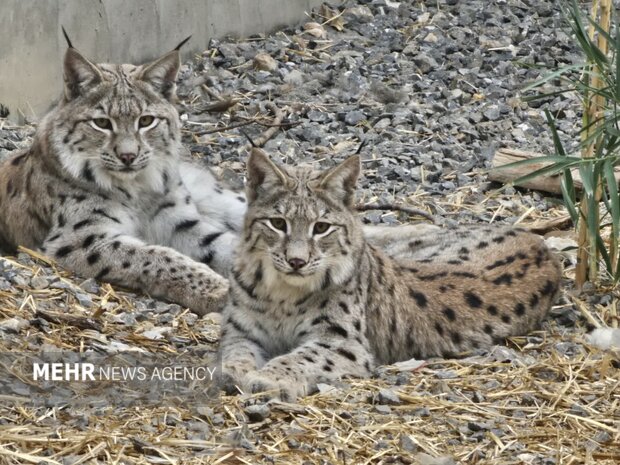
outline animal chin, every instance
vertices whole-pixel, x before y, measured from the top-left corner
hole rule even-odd
[[[303,275],[298,272],[288,272],[283,274],[283,280],[286,284],[297,287],[307,287],[308,283],[312,280],[312,275]]]
[[[125,167],[127,166],[120,167],[116,166],[108,168],[108,171],[113,175],[124,178],[129,178],[133,177],[145,168],[146,165],[142,165],[138,166],[133,166]]]

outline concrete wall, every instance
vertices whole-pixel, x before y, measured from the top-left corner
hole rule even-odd
[[[0,102],[10,109],[12,121],[23,121],[24,116],[33,121],[43,114],[60,94],[62,87],[62,57],[67,47],[61,31],[61,24],[67,30],[74,46],[94,62],[114,62],[139,63],[155,58],[174,47],[191,33],[192,39],[183,49],[184,59],[205,50],[210,38],[231,35],[243,37],[256,33],[265,33],[284,25],[293,25],[304,19],[304,12],[321,4],[323,0],[0,0]]]

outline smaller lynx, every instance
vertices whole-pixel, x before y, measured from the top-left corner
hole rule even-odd
[[[406,228],[402,250],[397,250],[394,233],[388,239],[392,247],[388,255],[367,242],[353,207],[355,185],[361,166],[357,155],[325,172],[277,166],[260,149],[254,149],[249,157],[247,193],[249,205],[237,258],[231,278],[231,293],[224,312],[221,346],[225,387],[230,390],[236,385],[250,392],[272,391],[286,400],[314,391],[317,381],[350,376],[367,377],[377,364],[387,364],[415,357],[448,356],[479,347],[488,347],[512,335],[523,334],[537,327],[547,313],[559,288],[560,266],[539,237],[524,231],[505,227],[446,230],[426,228],[412,240],[411,227]]]

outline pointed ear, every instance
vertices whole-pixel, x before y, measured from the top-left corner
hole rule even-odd
[[[329,192],[342,200],[344,204],[352,208],[354,199],[357,179],[360,173],[361,167],[361,161],[359,155],[355,155],[350,157],[340,164],[324,173],[318,181],[318,188]]]
[[[246,194],[249,204],[258,198],[264,192],[275,186],[287,186],[290,182],[290,178],[283,170],[270,160],[267,154],[262,149],[254,147],[251,152],[247,162],[247,173]]]
[[[175,92],[176,88],[175,83],[180,64],[179,50],[175,49],[151,63],[144,65],[140,75],[140,79],[150,84],[155,90],[161,94],[168,100],[172,101],[175,96]]]
[[[85,58],[74,48],[70,47],[66,51],[64,59],[64,71],[65,93],[67,100],[71,100],[82,94],[84,90],[101,82],[102,76],[97,66]]]

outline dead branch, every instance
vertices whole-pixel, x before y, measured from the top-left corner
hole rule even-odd
[[[68,314],[45,311],[38,309],[36,315],[51,323],[68,325],[82,329],[89,329],[101,332],[103,327],[101,323],[94,319],[89,317],[81,317]]]
[[[254,144],[258,147],[262,146],[270,139],[274,136],[280,127],[282,127],[282,120],[284,117],[284,112],[278,108],[275,104],[271,102],[267,102],[266,107],[274,114],[274,118],[272,122],[272,126],[267,128],[258,138],[254,140]],[[251,149],[253,145],[247,143],[240,149],[243,151],[247,151]]]
[[[400,211],[412,216],[420,216],[434,222],[433,216],[427,212],[423,210],[418,209],[395,204],[388,203],[378,204],[360,204],[355,207],[358,211],[382,210],[387,211]]]

